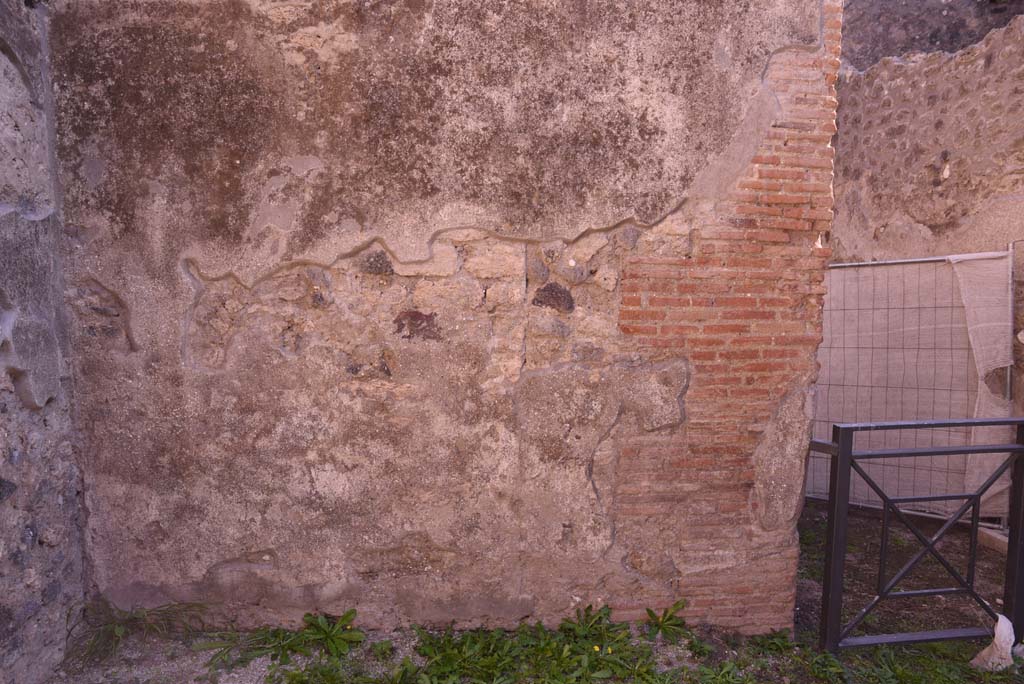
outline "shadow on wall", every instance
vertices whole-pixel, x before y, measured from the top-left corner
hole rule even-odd
[[[45,15],[25,0],[0,0],[0,317],[0,528],[4,535],[0,557],[0,681],[33,684],[44,681],[63,654],[68,613],[83,598],[80,479],[76,466],[67,389],[69,374],[59,239],[60,225],[55,215],[51,138],[52,110],[46,60]]]
[[[844,13],[843,62],[861,72],[887,57],[903,57],[915,53],[945,52],[954,53],[982,40],[992,30],[1004,27],[1015,17],[1024,13],[1024,0],[847,0]]]

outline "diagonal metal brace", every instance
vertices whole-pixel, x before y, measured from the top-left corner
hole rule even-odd
[[[973,572],[967,580],[949,563],[935,547],[938,543],[969,509],[975,509],[972,517],[976,517],[980,504],[981,497],[1013,463],[1015,457],[1011,456],[972,494],[962,494],[966,501],[956,512],[951,515],[931,538],[926,537],[907,517],[863,469],[856,461],[851,461],[851,466],[881,499],[886,511],[890,510],[907,527],[923,546],[880,591],[878,595],[854,617],[852,621],[841,631],[840,640],[845,639],[886,597],[890,596],[897,585],[926,555],[930,554],[945,567],[947,571],[966,593],[970,595],[993,619],[997,619],[997,615],[990,605],[973,589]]]

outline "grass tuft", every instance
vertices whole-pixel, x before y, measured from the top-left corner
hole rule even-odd
[[[512,630],[433,631],[415,627],[416,646],[397,649],[390,639],[370,643],[356,625],[356,610],[337,616],[307,614],[298,630],[268,627],[248,632],[203,632],[203,607],[190,603],[124,611],[99,601],[88,605],[74,626],[75,657],[81,662],[94,662],[113,655],[127,636],[194,637],[193,650],[211,652],[206,679],[214,683],[223,672],[265,659],[267,684],[276,684],[706,684],[1021,684],[1021,667],[1002,673],[977,673],[967,663],[981,646],[973,641],[859,650],[842,654],[842,660],[808,647],[805,633],[795,643],[784,630],[749,638],[703,629],[707,642],[698,637],[678,614],[686,605],[681,601],[661,612],[648,611],[648,621],[635,625],[613,622],[609,608],[585,607],[553,629],[540,624],[524,624]]]
[[[123,610],[99,598],[71,611],[68,621],[68,644],[66,661],[69,665],[79,667],[104,661],[116,653],[124,640],[130,635],[185,638],[203,630],[205,608],[202,604],[190,603],[168,604],[153,608],[134,608],[130,610]]]

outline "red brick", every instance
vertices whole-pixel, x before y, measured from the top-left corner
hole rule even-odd
[[[743,189],[767,191],[778,191],[782,189],[782,183],[771,180],[751,180],[750,179],[738,181],[738,186]]]
[[[690,306],[691,302],[690,298],[682,297],[651,296],[648,299],[649,306],[654,307],[681,307]]]
[[[784,217],[791,218],[811,220],[830,220],[833,216],[832,210],[828,209],[794,208],[784,210]]]
[[[722,265],[731,268],[758,269],[769,269],[773,267],[773,263],[772,259],[763,258],[730,256],[722,259]]]
[[[786,363],[777,361],[763,361],[758,363],[744,364],[740,365],[735,369],[741,372],[766,372],[791,370],[792,366]]]
[[[746,240],[752,240],[772,242],[788,242],[790,238],[789,234],[780,230],[761,229],[757,230],[746,231],[745,236]]]
[[[665,319],[665,312],[658,310],[642,310],[627,309],[619,311],[619,319],[625,321],[655,321]]]
[[[680,283],[675,286],[675,291],[680,294],[713,294],[721,292],[727,292],[729,288],[725,283],[709,283],[705,284],[687,283]]]
[[[757,349],[746,349],[742,350],[732,349],[720,351],[718,356],[723,359],[734,360],[749,360],[761,358],[762,351]]]
[[[799,183],[787,183],[782,186],[782,191],[790,193],[831,193],[831,185],[826,183],[797,182]]]
[[[761,178],[775,179],[792,180],[802,180],[805,176],[805,172],[797,169],[784,169],[762,168],[758,170],[758,176]]]
[[[806,195],[781,194],[762,194],[759,199],[761,203],[770,205],[777,204],[810,204],[810,197]]]
[[[750,457],[785,393],[816,367],[815,350],[820,340],[820,312],[825,262],[832,250],[813,246],[820,233],[831,231],[835,78],[842,1],[824,0],[826,39],[832,42],[814,52],[778,54],[766,77],[778,95],[783,112],[727,198],[723,197],[708,225],[694,225],[692,259],[631,259],[622,280],[621,313],[647,311],[665,314],[658,327],[622,320],[623,332],[637,330],[629,343],[653,359],[686,358],[694,374],[687,395],[687,430],[639,437],[623,447],[616,501],[620,521],[635,528],[652,519],[678,519],[683,543],[703,551],[727,544],[745,546],[754,473]],[[692,601],[686,615],[749,631],[790,626],[794,598],[795,548],[780,548],[777,557],[687,576],[681,591]],[[758,577],[775,576],[782,583],[772,598],[761,597]],[[615,607],[639,612],[641,602],[627,601]]]
[[[810,155],[781,155],[779,165],[790,167],[831,169],[833,164],[833,160]]]
[[[662,324],[659,331],[661,335],[669,335],[667,336],[678,335],[682,336],[689,335],[698,334],[702,332],[700,326],[690,325],[668,325]]]
[[[797,219],[781,218],[773,218],[771,219],[764,219],[759,221],[759,225],[764,228],[787,230],[795,230],[800,231],[811,230],[815,227],[811,221]]]
[[[643,325],[637,325],[623,324],[619,323],[619,328],[623,333],[631,335],[655,335],[659,332],[657,326]]]
[[[741,240],[745,239],[745,234],[743,230],[737,230],[733,228],[707,227],[700,228],[700,237],[705,239],[728,240]]]

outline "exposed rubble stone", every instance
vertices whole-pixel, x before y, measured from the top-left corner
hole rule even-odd
[[[390,260],[384,251],[373,251],[367,254],[363,262],[363,271],[368,274],[385,275],[392,275],[394,271]]]
[[[408,310],[400,313],[395,319],[395,332],[407,339],[418,338],[440,340],[441,336],[436,321],[436,313],[425,314],[415,310]]]
[[[886,57],[900,57],[916,53],[944,52],[954,53],[981,40],[992,30],[1003,27],[1016,16],[1024,13],[1024,0],[847,0],[844,18],[843,60],[862,72]]]
[[[955,54],[934,53],[900,60],[885,60],[862,74],[846,73],[840,83],[836,240],[837,253],[875,259],[884,254],[909,253],[915,256],[1001,249],[1022,234],[1020,221],[1006,220],[1019,212],[1024,179],[1018,170],[1024,158],[1024,145],[1019,126],[1024,107],[1024,17],[1020,17],[977,44]]]
[[[13,482],[0,478],[0,503],[12,496],[17,490],[17,485]]]
[[[575,308],[575,302],[569,290],[557,283],[548,283],[539,289],[536,293],[532,301],[532,305],[552,308],[562,313],[571,313]]]

